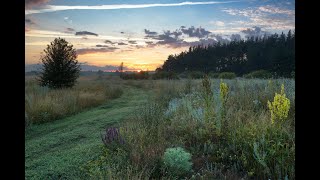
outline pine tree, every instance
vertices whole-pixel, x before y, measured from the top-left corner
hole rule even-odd
[[[64,39],[60,38],[56,38],[50,45],[47,45],[47,47],[44,51],[45,55],[41,57],[42,64],[43,64],[41,72],[38,79],[41,86],[47,86],[50,88],[69,88],[75,86],[76,80],[79,76],[80,70],[80,66],[77,60],[76,61],[77,56],[76,51],[73,47],[74,46],[70,44]]]

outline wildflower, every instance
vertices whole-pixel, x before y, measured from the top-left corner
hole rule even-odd
[[[284,86],[282,83],[281,90],[281,94],[275,93],[274,101],[272,102],[268,101],[268,105],[271,115],[271,120],[272,124],[276,122],[274,121],[282,122],[288,117],[288,113],[290,108],[290,101],[287,97],[286,99],[286,95],[284,91]]]

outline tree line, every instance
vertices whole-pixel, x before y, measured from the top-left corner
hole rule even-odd
[[[295,70],[295,33],[289,30],[287,34],[281,33],[279,36],[277,33],[270,35],[266,35],[258,37],[252,37],[245,39],[235,40],[228,43],[218,43],[206,45],[199,45],[190,47],[188,51],[184,51],[177,55],[170,55],[161,67],[156,69],[157,72],[172,72],[177,73],[197,71],[208,73],[234,72],[238,77],[254,71],[263,70],[267,71],[278,77],[292,77]]]

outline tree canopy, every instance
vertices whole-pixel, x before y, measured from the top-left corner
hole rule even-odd
[[[157,72],[163,71],[181,73],[185,71],[201,71],[207,73],[211,72],[215,73],[226,72],[234,72],[239,76],[254,71],[261,70],[265,70],[272,73],[277,76],[290,77],[295,70],[295,34],[290,30],[286,36],[283,32],[281,35],[275,34],[269,36],[255,37],[251,37],[245,40],[241,39],[232,41],[228,43],[223,44],[219,42],[215,44],[211,44],[206,46],[201,45],[190,47],[188,51],[184,51],[177,55],[170,55],[164,63],[162,67],[157,69]]]
[[[42,70],[39,77],[39,82],[41,86],[47,86],[50,88],[66,88],[73,87],[75,84],[80,72],[80,66],[77,60],[76,61],[77,56],[76,51],[73,47],[74,46],[70,44],[64,39],[60,38],[56,38],[53,42],[50,43],[44,51],[44,56],[41,57],[42,65],[43,63]]]

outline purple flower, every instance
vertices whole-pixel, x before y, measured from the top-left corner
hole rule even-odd
[[[117,143],[124,144],[125,142],[123,138],[122,138],[120,134],[120,130],[118,128],[114,127],[111,127],[106,129],[106,133],[103,135],[102,136],[102,140],[106,146],[107,146],[113,143]]]

